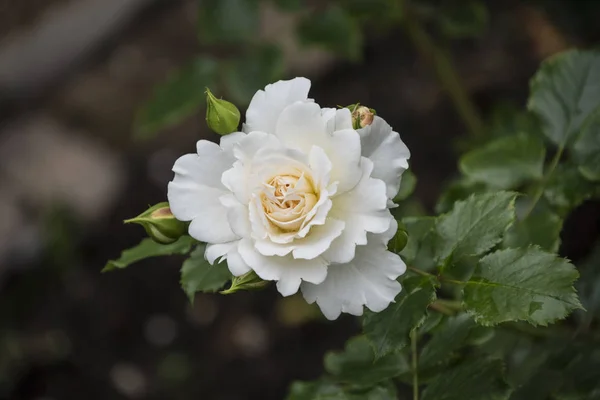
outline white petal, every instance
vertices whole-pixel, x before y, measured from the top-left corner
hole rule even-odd
[[[233,146],[246,136],[247,135],[243,132],[235,132],[233,133],[221,136],[220,143],[220,147],[225,151],[230,152],[233,150]]]
[[[251,271],[251,269],[241,256],[237,248],[228,253],[226,258],[228,267],[231,273],[235,276],[240,276],[245,274]],[[238,246],[240,242],[237,242]]]
[[[254,247],[250,239],[242,239],[238,249],[245,263],[249,265],[251,269],[255,271],[258,276],[264,280],[268,280],[277,281],[277,287],[279,292],[284,296],[288,296],[297,292],[302,281],[311,282],[317,284],[323,282],[327,274],[327,263],[323,258],[319,257],[311,260],[295,259],[290,255],[283,257],[273,256],[269,257],[261,255]]]
[[[229,224],[233,232],[239,237],[248,237],[251,233],[251,227],[249,217],[249,212],[248,205],[244,205],[238,201],[238,199],[231,193],[220,196],[220,202],[227,210],[227,216]]]
[[[197,143],[198,155],[188,154],[181,157],[175,162],[173,169],[175,177],[168,185],[168,200],[172,211],[176,218],[183,221],[192,221],[189,230],[190,235],[200,241],[212,243],[222,243],[234,240],[236,236],[230,228],[227,219],[226,210],[219,201],[219,197],[227,192],[221,181],[221,175],[226,169],[231,167],[233,160],[232,154],[224,151],[214,143],[202,140]]]
[[[329,262],[345,263],[353,259],[356,245],[367,245],[367,233],[383,233],[389,230],[394,219],[387,207],[386,185],[379,179],[374,179],[370,177],[374,164],[369,160],[364,158],[361,166],[363,171],[361,179],[353,190],[333,198],[333,206],[329,215],[333,218],[339,219],[345,222],[345,228],[341,235],[333,242],[324,256]]]
[[[362,315],[364,306],[375,312],[379,312],[385,309],[391,303],[401,290],[401,285],[395,280],[406,271],[406,266],[399,256],[388,251],[379,244],[371,244],[364,246],[359,246],[356,251],[356,256],[349,264],[333,264],[329,266],[327,276],[324,282],[320,284],[303,283],[301,287],[304,297],[308,303],[317,303],[326,317],[331,320],[335,319],[343,312],[355,315]]]
[[[303,238],[297,238],[288,243],[276,243],[268,239],[255,241],[255,247],[258,252],[265,256],[285,256],[291,253],[294,259],[315,259],[324,253],[330,246],[333,240],[341,234],[345,226],[344,222],[329,218],[324,225],[319,225],[312,227],[309,234]]]
[[[382,180],[386,183],[388,198],[393,198],[398,192],[400,185],[400,178],[402,174],[408,167],[408,160],[410,157],[410,152],[407,147],[402,141],[399,134],[393,131],[390,125],[385,122],[382,118],[375,116],[373,123],[370,125],[358,130],[361,140],[362,152],[362,156],[371,159],[374,164],[372,176]]]
[[[223,243],[217,244],[207,244],[205,252],[205,257],[212,266],[218,258],[226,256],[228,252],[236,249],[238,241],[234,241],[232,242]]]
[[[275,129],[276,123],[282,110],[289,105],[298,101],[307,101],[308,93],[311,85],[310,80],[301,77],[290,80],[282,80],[272,84],[267,85],[264,90],[259,90],[253,97],[246,113],[246,121],[244,125],[245,132],[256,131],[261,131],[269,133],[275,133]]]
[[[328,124],[318,104],[312,103],[294,103],[283,110],[277,122],[276,134],[284,145],[290,147],[298,149],[306,154],[310,152],[313,145],[322,148],[331,162],[332,166],[331,181],[339,181],[338,190],[344,192],[354,187],[360,178],[360,168],[361,150],[359,134],[351,128],[333,131],[328,131],[329,128],[348,125],[341,120],[349,119],[351,124],[350,114],[336,111],[335,124]]]

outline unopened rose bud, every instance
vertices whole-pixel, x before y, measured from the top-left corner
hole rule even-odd
[[[356,129],[364,128],[366,126],[370,125],[373,121],[375,113],[374,110],[364,106],[357,105],[352,112],[352,116],[353,128]]]
[[[141,214],[134,218],[123,221],[126,223],[136,223],[142,225],[150,238],[159,243],[164,244],[173,243],[183,235],[186,231],[186,223],[176,219],[172,213],[167,202],[162,202],[150,208]]]
[[[259,278],[253,270],[247,273],[238,277],[233,277],[230,288],[219,293],[224,294],[231,294],[243,290],[260,290],[266,287],[270,283],[267,281],[263,281],[260,277]]]
[[[221,135],[225,135],[237,131],[240,120],[240,112],[235,105],[225,100],[216,98],[208,88],[206,88],[207,102],[206,120],[210,129]]]

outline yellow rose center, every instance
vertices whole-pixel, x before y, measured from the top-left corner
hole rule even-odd
[[[306,216],[318,201],[318,194],[315,190],[311,179],[309,179],[302,173],[295,174],[291,173],[283,175],[276,175],[264,184],[264,189],[261,195],[261,201],[264,213],[270,222],[275,226],[284,231],[296,231],[300,229],[306,221]]]

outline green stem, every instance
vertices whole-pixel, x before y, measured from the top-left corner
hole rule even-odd
[[[455,315],[455,311],[452,309],[436,301],[428,306],[430,308],[442,314],[446,315],[451,316]]]
[[[417,330],[413,329],[410,335],[411,341],[412,363],[413,387],[413,400],[419,400],[418,374],[418,370],[417,347]]]
[[[414,267],[408,266],[407,269],[420,275],[435,278],[437,278],[437,276],[430,273],[426,272]]]
[[[450,97],[458,113],[466,125],[468,130],[472,136],[477,137],[482,135],[484,124],[468,94],[463,86],[448,54],[434,43],[432,39],[420,24],[417,16],[413,14],[410,6],[407,0],[399,0],[401,6],[404,13],[404,22],[406,30],[416,49],[420,52],[421,56],[432,64],[435,69],[438,79],[444,89]]]
[[[463,309],[461,302],[456,300],[438,299],[435,302],[442,306],[452,310],[455,312],[461,312]]]
[[[521,221],[525,220],[532,212],[539,201],[544,191],[545,187],[550,179],[560,160],[564,151],[564,144],[561,144],[557,150],[550,164],[546,173],[540,182],[536,192],[534,195],[531,203],[524,215],[521,219]]]

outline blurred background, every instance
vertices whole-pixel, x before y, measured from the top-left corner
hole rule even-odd
[[[312,96],[324,107],[360,102],[375,109],[400,133],[412,152],[411,169],[418,178],[414,197],[403,205],[403,215],[433,213],[437,198],[456,171],[456,160],[467,132],[483,131],[503,120],[506,130],[526,126],[528,115],[523,112],[528,92],[528,81],[544,58],[568,48],[594,46],[600,38],[600,2],[595,0],[415,1],[403,9],[399,0],[0,0],[0,398],[50,400],[75,399],[145,399],[282,400],[292,380],[320,377],[324,351],[342,348],[345,340],[360,330],[356,318],[346,316],[330,323],[299,297],[283,299],[274,290],[225,296],[199,294],[191,306],[179,286],[179,257],[150,259],[118,272],[100,274],[105,262],[145,237],[142,227],[122,225],[122,220],[137,215],[149,205],[165,200],[172,162],[182,154],[192,152],[198,138],[219,139],[204,124],[204,87],[244,108],[255,91],[273,80],[302,75],[313,80]],[[561,254],[576,261],[587,253],[599,236],[600,204],[587,201],[568,218],[563,232]]]

